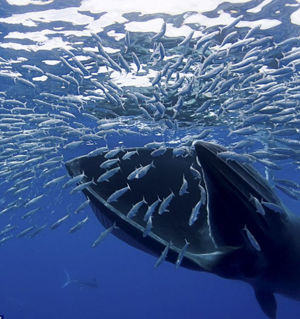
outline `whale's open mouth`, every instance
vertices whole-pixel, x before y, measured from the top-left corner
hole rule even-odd
[[[265,217],[258,214],[254,202],[250,200],[251,196],[278,204],[278,200],[264,180],[250,166],[224,160],[216,154],[226,149],[210,143],[197,142],[193,151],[177,153],[175,149],[170,148],[163,150],[159,157],[151,148],[121,149],[119,154],[111,159],[107,152],[94,156],[79,157],[65,164],[71,176],[86,175],[81,182],[95,181],[82,190],[90,200],[94,212],[100,222],[107,228],[115,223],[117,227],[113,229],[113,234],[129,244],[155,256],[161,261],[165,259],[170,262],[190,269],[216,272],[220,260],[237,250],[243,249],[254,253],[258,253],[244,230],[246,224],[260,245],[264,245],[264,230],[268,221]]]

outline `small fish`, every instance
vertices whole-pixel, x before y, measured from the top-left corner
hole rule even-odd
[[[129,160],[133,155],[138,154],[139,156],[138,150],[134,150],[136,151],[128,151],[123,155],[122,160]]]
[[[127,218],[131,218],[135,216],[138,212],[138,211],[143,204],[147,204],[147,201],[146,203],[144,196],[142,200],[138,202],[134,205],[132,207],[129,211],[127,215]]]
[[[196,169],[193,167],[193,163],[190,167],[190,170],[191,172],[194,177],[194,179],[199,179],[201,182],[202,178],[201,173]]]
[[[203,139],[207,137],[211,132],[213,130],[209,129],[207,129],[203,130],[200,134],[198,134],[196,138],[199,139]]]
[[[93,249],[94,248],[104,241],[106,238],[113,230],[118,229],[118,226],[117,228],[116,223],[115,223],[110,227],[108,228],[100,234],[100,236],[96,239],[92,245]]]
[[[28,237],[29,239],[33,238],[39,234],[47,225],[48,224],[45,224],[41,226],[35,229],[36,230],[32,232]]]
[[[51,225],[49,229],[52,230],[53,230],[60,226],[66,219],[70,217],[70,214],[67,214],[67,215],[61,218]]]
[[[151,167],[155,168],[154,163],[154,161],[151,162],[151,163],[145,166],[140,166],[142,167],[137,168],[132,172],[128,175],[127,179],[130,180],[135,179],[139,179],[143,177],[147,174]]]
[[[137,168],[128,175],[127,180],[132,180],[139,177],[138,176],[138,175],[140,171],[145,167],[142,166]]]
[[[219,31],[215,31],[205,35],[198,40],[194,47],[194,52],[199,49],[202,45],[211,40],[218,34],[219,34]]]
[[[24,207],[28,207],[33,205],[37,203],[39,200],[45,196],[45,194],[41,194],[43,195],[40,195],[28,201],[24,206]]]
[[[242,20],[244,16],[242,15],[239,16],[233,20],[230,24],[227,25],[222,28],[221,29],[221,33],[224,32],[224,31],[232,28],[236,25]]]
[[[200,198],[201,198],[200,200],[204,206],[206,203],[206,191],[204,187],[199,183],[198,186],[200,190]]]
[[[1,236],[15,229],[16,228],[20,227],[16,225],[11,226],[13,225],[8,224],[1,232],[0,230],[0,236]]]
[[[84,141],[74,141],[69,143],[64,145],[63,148],[64,149],[73,149],[78,147],[79,146],[83,145],[84,143]]]
[[[261,204],[266,207],[275,212],[285,215],[286,213],[286,212],[283,208],[276,204],[268,202],[262,201]]]
[[[191,92],[194,84],[194,80],[192,78],[178,93],[180,96],[187,95]]]
[[[135,64],[137,69],[137,73],[139,72],[141,64],[140,66],[140,62],[137,56],[133,51],[132,54],[133,61]]]
[[[104,169],[108,169],[109,168],[121,160],[118,158],[115,159],[109,159],[101,163],[100,168]]]
[[[87,177],[84,173],[83,171],[83,173],[74,177],[67,182],[63,185],[63,188],[66,188],[74,185],[82,181],[82,179]]]
[[[262,28],[260,27],[263,25],[259,24],[255,26],[248,31],[245,37],[245,39],[250,37],[254,32]]]
[[[152,216],[150,216],[148,220],[144,230],[143,233],[143,237],[149,236],[148,235],[150,232],[153,226],[152,223]]]
[[[159,198],[149,206],[148,207],[147,211],[146,212],[144,217],[144,221],[148,221],[148,220],[153,214],[156,208],[161,201]]]
[[[117,190],[113,193],[111,194],[107,200],[108,203],[112,203],[113,202],[118,201],[119,198],[125,193],[129,190],[131,190],[130,186],[127,183],[127,186],[121,189]]]
[[[110,159],[114,157],[121,151],[123,151],[123,147],[120,147],[113,149],[107,152],[104,157],[107,159]]]
[[[67,286],[72,283],[74,283],[78,285],[82,288],[83,287],[93,288],[93,289],[98,287],[98,285],[95,279],[92,281],[85,281],[73,279],[71,279],[67,271],[65,269],[65,272],[67,276],[67,280],[61,288],[65,288]]]
[[[281,168],[280,166],[270,161],[262,159],[257,159],[257,161],[261,163],[265,166],[271,169],[278,170],[282,169]]]
[[[40,210],[40,207],[38,207],[26,213],[22,216],[22,219],[24,219],[33,215],[38,211]]]
[[[32,182],[33,181],[35,177],[33,176],[31,177],[27,177],[29,178],[19,180],[19,181],[14,184],[16,188],[17,187],[21,186],[24,184],[25,184],[29,182]]]
[[[161,72],[157,72],[151,83],[152,85],[153,86],[154,86],[160,82],[161,78]]]
[[[166,246],[162,252],[161,256],[160,256],[155,265],[155,267],[157,267],[161,265],[162,263],[166,258],[169,251],[171,244],[172,246],[172,241],[170,241]]]
[[[23,237],[28,234],[31,230],[35,228],[35,226],[31,226],[22,231],[18,234],[17,235],[16,237],[19,238]]]
[[[175,266],[177,270],[181,264],[182,261],[185,254],[187,250],[189,244],[190,244],[185,238],[185,242],[186,242],[184,246],[180,252],[177,260]]]
[[[261,248],[254,236],[253,236],[246,226],[246,224],[243,229],[244,231],[245,229],[248,239],[250,242],[253,248],[260,252],[261,250]]]
[[[155,168],[154,163],[154,161],[151,162],[151,163],[141,168],[141,169],[138,173],[138,174],[135,178],[139,179],[143,177],[147,174],[150,169],[151,168]]]
[[[41,69],[35,66],[31,65],[26,65],[24,64],[20,67],[25,68],[30,71],[34,71],[39,73],[44,74],[44,71]]]
[[[164,21],[160,30],[156,35],[151,38],[150,37],[151,42],[155,40],[156,41],[160,39],[165,35],[166,29],[166,22]]]
[[[283,185],[284,186],[289,187],[295,189],[300,189],[300,184],[297,183],[293,181],[284,179],[277,179],[275,178],[274,180],[275,182]]]
[[[85,73],[88,74],[90,73],[88,69],[77,59],[75,55],[74,56],[73,54],[72,59],[77,66]]]
[[[30,186],[26,186],[22,188],[20,188],[16,191],[15,191],[13,195],[15,196],[18,195],[27,190],[31,187]]]
[[[234,144],[232,148],[235,149],[243,149],[253,146],[255,143],[255,141],[251,140],[243,140],[245,141],[241,141]]]
[[[36,88],[35,84],[30,81],[20,77],[16,77],[16,78],[15,80],[19,82],[35,89],[36,89]]]
[[[86,201],[81,204],[80,205],[75,211],[74,213],[77,214],[84,210],[90,203],[90,199],[88,198]]]
[[[291,198],[295,200],[299,200],[300,198],[298,194],[296,194],[300,192],[293,191],[285,187],[280,185],[277,185],[275,186],[285,194]]]
[[[88,221],[88,217],[86,217],[86,218],[79,222],[69,230],[69,233],[75,233],[73,232],[77,231],[82,228],[87,221]]]
[[[149,154],[153,157],[157,157],[162,155],[166,153],[167,149],[166,147],[161,147],[159,148],[154,150]]]
[[[171,191],[171,194],[166,197],[162,202],[160,205],[158,212],[159,215],[161,215],[165,212],[169,212],[169,210],[167,209],[173,198],[174,196],[175,198],[175,194]]]
[[[60,82],[61,82],[68,85],[69,83],[68,81],[59,76],[49,73],[46,72],[45,75],[49,78],[55,81]]]
[[[190,225],[188,226],[192,226],[194,223],[198,218],[198,216],[200,212],[200,210],[202,203],[201,199],[200,199],[193,208],[190,216],[188,224]]]
[[[156,149],[160,147],[164,146],[164,142],[159,142],[153,141],[155,142],[151,142],[144,145],[144,147],[154,149]]]
[[[67,175],[63,175],[63,176],[58,177],[51,180],[43,185],[43,188],[46,188],[50,186],[56,185],[61,182],[61,181],[67,177]]]
[[[227,160],[236,161],[240,163],[250,163],[254,162],[255,158],[253,156],[246,154],[239,154],[234,152],[228,151],[223,151],[225,152],[220,152],[216,155],[220,158],[227,161]]]
[[[181,156],[181,157],[185,157],[189,155],[190,155],[190,151],[188,147],[184,146],[180,146],[182,147],[173,148],[172,153],[173,151],[173,158]]]
[[[102,44],[102,39],[99,37],[101,36],[99,36],[95,33],[91,32],[92,37],[101,44]]]
[[[105,152],[108,151],[108,147],[106,146],[104,147],[98,148],[92,151],[87,154],[87,157],[93,157],[99,155],[100,155]]]
[[[256,209],[257,212],[264,216],[265,215],[265,211],[260,201],[255,197],[251,194],[250,195],[250,201],[254,201],[254,202]]]
[[[257,129],[255,128],[250,127],[247,127],[243,128],[234,130],[230,130],[230,133],[227,135],[230,136],[233,134],[246,135],[252,135],[257,133]]]
[[[127,62],[124,58],[119,52],[118,54],[119,62],[121,66],[126,72],[126,73],[130,73],[131,71],[129,66]]]
[[[3,244],[13,237],[12,233],[10,236],[5,237],[0,240],[0,244],[2,245]]]
[[[187,193],[190,193],[187,191],[188,187],[188,183],[186,179],[185,178],[184,173],[183,175],[183,182],[181,186],[179,191],[179,195],[181,196]]]
[[[93,180],[83,183],[80,184],[74,188],[70,191],[70,194],[75,194],[73,193],[79,192],[93,184],[94,185],[95,185],[97,184],[93,181],[95,180]]]
[[[221,47],[227,43],[239,33],[236,31],[234,31],[230,33],[225,37],[220,45],[220,47]]]
[[[159,50],[160,58],[157,60],[162,61],[163,61],[165,56],[165,50],[163,44],[160,42],[158,46]]]
[[[178,46],[184,46],[188,44],[189,44],[189,43],[191,40],[194,34],[194,30],[191,30],[191,31],[182,42],[179,43]]]
[[[97,180],[98,183],[100,183],[104,181],[109,182],[109,179],[115,175],[121,168],[119,166],[117,167],[106,171],[106,172],[99,176],[99,178]]]

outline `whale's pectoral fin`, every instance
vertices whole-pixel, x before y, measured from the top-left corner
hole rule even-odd
[[[276,298],[272,292],[264,291],[265,290],[256,289],[255,291],[255,295],[257,300],[263,311],[268,317],[274,319],[276,318],[277,304]]]

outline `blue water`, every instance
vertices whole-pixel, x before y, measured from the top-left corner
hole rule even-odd
[[[166,37],[161,40],[169,58],[183,53],[183,48],[177,48],[178,36],[182,40],[189,32],[181,25],[184,20],[195,15],[200,10],[198,2],[188,1],[181,12],[174,12],[174,1],[161,8],[146,8],[142,15],[129,0],[125,10],[120,0],[120,11],[109,7],[88,9],[92,1],[53,1],[30,1],[22,6],[0,0],[0,55],[4,60],[0,65],[0,73],[9,74],[13,77],[0,76],[0,94],[2,109],[12,109],[14,105],[5,105],[5,99],[15,99],[24,103],[36,113],[58,115],[60,111],[55,105],[68,106],[66,101],[42,94],[49,93],[64,97],[68,95],[80,96],[82,103],[69,104],[68,111],[76,117],[68,120],[69,126],[77,129],[82,125],[88,134],[97,132],[97,122],[82,115],[82,110],[106,121],[119,120],[114,128],[131,130],[134,134],[120,131],[107,134],[106,140],[89,141],[73,149],[64,149],[62,142],[55,151],[55,155],[45,154],[41,162],[52,157],[62,155],[64,162],[89,152],[98,147],[107,145],[111,148],[121,145],[128,147],[142,146],[153,140],[177,145],[180,139],[188,135],[197,134],[205,128],[213,129],[207,139],[228,146],[242,138],[233,135],[228,137],[229,128],[236,128],[235,124],[241,115],[238,111],[217,120],[214,115],[208,118],[190,116],[203,100],[194,97],[185,101],[191,104],[190,110],[186,105],[178,119],[179,130],[160,129],[166,125],[161,121],[152,126],[130,100],[126,99],[125,110],[110,103],[103,96],[98,100],[88,97],[87,90],[96,90],[91,84],[90,77],[100,82],[112,79],[128,91],[146,94],[151,97],[154,93],[150,82],[157,71],[161,71],[163,63],[149,63],[149,51],[153,45],[148,39],[158,33],[164,20],[168,23]],[[0,217],[0,230],[8,224],[19,226],[11,233],[15,235],[0,247],[1,264],[0,281],[0,315],[5,315],[5,319],[72,318],[106,319],[125,318],[195,318],[214,319],[241,318],[245,319],[266,318],[256,301],[252,288],[244,283],[226,280],[210,274],[194,272],[164,262],[159,268],[154,268],[155,258],[137,250],[110,235],[99,247],[91,248],[92,244],[104,229],[89,207],[77,215],[73,215],[57,229],[50,231],[49,226],[68,213],[72,214],[85,199],[82,194],[70,195],[68,190],[61,189],[61,184],[45,190],[42,186],[49,180],[67,173],[63,165],[55,173],[41,178],[39,170],[29,189],[22,195],[24,201],[46,192],[39,205],[43,209],[27,220],[20,217],[29,210],[21,206]],[[245,3],[223,3],[200,15],[198,24],[192,19],[185,24],[198,31],[212,32],[232,21],[225,18],[243,16],[244,24],[234,29],[243,35],[256,24],[260,23],[264,26],[258,31],[259,37],[270,36],[277,43],[300,34],[296,12],[300,5],[295,1],[289,1],[289,5],[285,5],[285,1],[249,1]],[[132,47],[128,52],[134,51],[139,57],[145,77],[141,82],[138,76],[98,68],[94,60],[83,52],[92,50],[97,51],[95,40],[90,33],[95,32],[102,38],[104,46],[117,62],[115,52],[121,52],[129,61],[130,55],[125,50],[124,37],[126,30],[130,30]],[[58,57],[65,56],[62,47],[71,51],[89,68],[90,74],[83,80],[77,73],[76,80],[81,81],[79,89],[73,84],[67,87],[58,82],[45,80],[41,74],[25,71],[24,64],[40,67],[43,71],[61,76],[70,73],[62,63]],[[300,307],[298,302],[277,295],[278,307],[278,318],[299,318]],[[277,177],[299,181],[298,161],[283,161],[281,170],[275,173]],[[35,238],[14,238],[18,232],[30,226],[48,224]],[[0,189],[2,193],[1,211],[17,198],[3,193],[14,183],[1,177]],[[292,199],[282,193],[278,193],[288,208],[295,212],[299,211],[299,202]],[[94,288],[84,284],[72,283],[61,289],[67,279],[65,269],[71,278],[83,282],[96,282],[98,287]],[[69,229],[88,215],[89,220],[80,231],[69,234]],[[22,143],[33,141],[28,137],[2,147],[1,152],[8,148],[18,149]],[[15,77],[21,77],[34,83],[35,89],[18,81]],[[2,139],[8,136],[13,129],[9,127],[0,129]],[[57,126],[48,135],[61,137],[63,133]],[[23,129],[28,132],[37,127],[23,118],[27,125]],[[243,97],[248,94],[237,89],[229,95]],[[45,101],[53,106],[43,107],[32,99]],[[178,99],[175,95],[167,102],[173,106]],[[254,164],[261,173],[265,174],[262,164]],[[248,11],[264,3],[261,10]],[[249,152],[260,148],[258,141]],[[78,141],[78,137],[70,137],[67,142]],[[147,124],[152,130],[142,130]],[[220,103],[225,101],[229,96],[223,96]],[[6,162],[1,157],[1,166]],[[58,146],[50,143],[44,146]],[[289,81],[284,78],[277,82]],[[237,52],[237,57],[245,53]],[[27,154],[26,150],[18,154]]]

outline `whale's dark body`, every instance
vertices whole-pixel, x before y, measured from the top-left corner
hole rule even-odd
[[[245,281],[253,286],[257,300],[265,313],[271,318],[276,318],[276,301],[274,293],[278,293],[294,299],[300,299],[300,218],[286,210],[268,183],[249,165],[243,165],[233,161],[226,161],[218,157],[217,153],[226,149],[213,143],[197,142],[193,153],[185,157],[174,157],[172,149],[168,149],[164,155],[152,158],[150,149],[142,148],[128,160],[120,160],[121,170],[108,181],[92,185],[84,190],[85,195],[89,197],[94,212],[100,222],[107,228],[115,223],[119,227],[112,232],[117,237],[135,247],[155,256],[159,257],[167,245],[171,243],[166,260],[175,264],[187,240],[190,243],[180,265],[193,270],[210,272],[225,278]],[[106,160],[105,154],[92,157],[80,157],[68,162],[66,166],[71,176],[75,176],[84,172],[88,180],[96,179],[106,171],[98,167]],[[142,237],[146,223],[143,219],[148,206],[144,203],[135,217],[130,218],[126,216],[132,206],[144,198],[149,205],[156,201],[158,197],[162,200],[170,195],[172,191],[175,195],[170,203],[167,211],[159,216],[157,207],[153,215],[153,227],[148,236]],[[188,223],[191,213],[200,198],[199,179],[195,179],[190,170],[191,165],[200,171],[202,176],[201,185],[205,188],[207,196],[206,204],[201,206],[199,217],[191,227]],[[265,207],[265,215],[258,213],[252,196],[260,200],[278,205],[286,212],[280,213]],[[128,181],[127,176],[138,167],[150,164],[152,160],[155,167],[151,167],[145,176]],[[117,190],[126,187],[128,182],[131,189],[121,196],[117,202],[107,203],[108,197]],[[180,197],[179,192],[184,176],[188,183],[188,192]],[[245,229],[245,225],[262,249],[257,250],[249,238]]]

